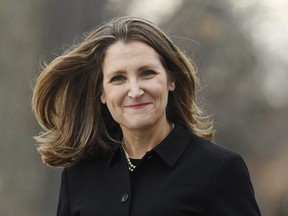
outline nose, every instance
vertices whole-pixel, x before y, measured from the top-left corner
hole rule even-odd
[[[142,96],[144,93],[143,89],[140,87],[138,82],[132,82],[134,83],[130,83],[129,91],[128,93],[128,97],[135,99],[136,99]]]

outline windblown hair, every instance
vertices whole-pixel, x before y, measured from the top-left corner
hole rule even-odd
[[[190,60],[176,46],[167,35],[151,22],[141,18],[131,17],[120,17],[113,19],[85,35],[83,40],[47,65],[37,79],[33,93],[32,106],[38,122],[45,131],[34,138],[40,143],[38,150],[42,156],[42,160],[49,166],[61,167],[70,165],[81,158],[86,158],[98,153],[104,155],[109,152],[116,134],[120,132],[120,127],[113,119],[106,106],[102,104],[100,100],[103,78],[103,61],[107,48],[118,41],[126,43],[132,40],[141,41],[152,47],[160,56],[163,65],[167,72],[175,81],[176,89],[169,93],[167,112],[168,122],[180,122],[193,133],[200,137],[211,140],[214,132],[211,119],[204,113],[196,103],[196,90],[198,83],[195,70]]]

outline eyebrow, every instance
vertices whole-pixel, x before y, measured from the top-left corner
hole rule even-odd
[[[160,67],[158,65],[152,64],[147,64],[145,65],[144,65],[138,68],[138,71],[142,71],[148,69],[152,69],[156,70]]]

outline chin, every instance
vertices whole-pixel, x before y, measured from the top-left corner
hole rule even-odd
[[[149,128],[154,124],[151,122],[143,122],[143,119],[141,122],[139,119],[139,122],[136,122],[124,124],[122,125],[129,129],[134,130],[138,130],[148,128]]]

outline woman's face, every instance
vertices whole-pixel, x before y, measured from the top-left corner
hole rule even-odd
[[[168,76],[161,62],[158,54],[154,49],[142,42],[138,41],[131,41],[127,43],[117,42],[107,48],[103,63],[103,88],[101,98],[102,103],[106,103],[107,106],[114,120],[120,124],[120,126],[128,129],[137,130],[167,123],[166,114],[166,108],[168,100],[168,92],[175,90],[175,83]]]

